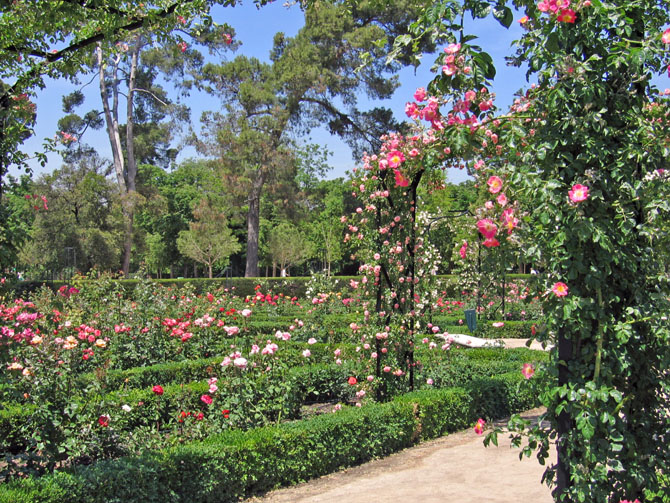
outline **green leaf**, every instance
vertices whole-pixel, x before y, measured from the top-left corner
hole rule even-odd
[[[623,397],[622,393],[615,389],[614,389],[609,392],[610,396],[618,403],[620,403],[622,401]]]
[[[548,37],[545,46],[546,50],[550,52],[554,53],[559,51],[560,47],[559,48],[558,36],[556,32],[552,32]]]
[[[494,17],[500,24],[506,28],[510,27],[512,23],[514,18],[512,10],[506,6],[502,8],[494,8],[493,13]]]
[[[396,46],[400,45],[405,46],[409,44],[412,40],[412,36],[407,34],[397,36],[394,41],[394,46]]]

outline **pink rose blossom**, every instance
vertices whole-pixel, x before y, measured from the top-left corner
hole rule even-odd
[[[578,203],[584,201],[588,198],[589,194],[589,187],[579,184],[575,184],[568,192],[569,197],[571,202]]]
[[[461,48],[461,44],[459,43],[450,43],[444,50],[445,53],[450,54],[455,54],[459,52]]]
[[[484,430],[484,427],[486,423],[483,419],[479,418],[474,428],[475,433],[478,435],[482,435]]]
[[[399,167],[405,160],[403,153],[397,150],[392,150],[394,151],[389,152],[387,156],[387,160],[388,166],[395,169]]]
[[[534,374],[535,370],[532,364],[526,363],[524,363],[522,367],[522,374],[526,379],[530,379]]]
[[[495,175],[488,178],[487,184],[489,187],[488,191],[493,194],[499,193],[502,188],[502,179]]]
[[[416,104],[417,103],[411,102],[407,102],[405,106],[405,111],[406,115],[410,118],[415,119],[419,117],[419,109]]]
[[[575,23],[576,17],[576,12],[571,9],[567,8],[561,10],[556,19],[560,22],[569,23]]]
[[[480,102],[479,105],[478,104],[480,111],[484,112],[492,108],[493,104],[493,101],[491,100],[487,100]]]
[[[401,187],[407,187],[409,184],[409,180],[397,169],[394,170],[395,178],[395,182],[396,186]]]
[[[496,234],[498,230],[497,225],[490,219],[482,219],[477,222],[477,226],[480,233],[487,239],[492,239]]]
[[[559,297],[563,297],[568,295],[568,287],[565,283],[561,282],[556,282],[552,287],[551,289],[554,294]]]
[[[463,241],[463,243],[459,251],[460,257],[465,260],[468,245],[467,241]]]
[[[453,75],[457,72],[457,68],[455,65],[451,64],[446,64],[448,65],[443,65],[442,70],[445,75],[449,76]]]
[[[425,100],[426,98],[426,89],[422,87],[418,87],[420,88],[417,88],[413,96],[416,101],[421,102]]]

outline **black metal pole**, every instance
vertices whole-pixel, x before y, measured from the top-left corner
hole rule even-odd
[[[557,485],[553,493],[555,500],[571,486],[569,467],[567,461],[567,451],[566,438],[573,427],[573,422],[569,414],[565,410],[558,415],[557,422],[557,431],[558,435],[557,444]],[[563,327],[559,327],[558,332],[558,378],[559,386],[567,385],[570,381],[570,374],[569,365],[573,357],[573,342],[567,336]]]

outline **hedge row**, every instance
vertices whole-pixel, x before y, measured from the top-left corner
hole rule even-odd
[[[243,297],[255,294],[255,287],[259,284],[263,285],[265,290],[271,290],[276,293],[282,293],[290,297],[295,296],[299,298],[304,298],[310,277],[267,278],[263,277],[254,278],[233,277],[235,278],[187,278],[165,279],[152,279],[155,283],[165,286],[180,287],[187,284],[194,288],[198,293],[202,293],[220,288],[227,288],[239,295]],[[445,281],[443,288],[447,297],[459,296],[460,292],[457,285],[458,275],[440,275],[439,278]],[[65,284],[71,284],[61,281],[41,282],[37,281],[21,282],[17,287],[17,291],[31,291],[45,284],[55,289]],[[338,280],[338,291],[348,291],[350,279],[361,280],[359,276],[335,276],[334,280]],[[137,279],[119,279],[118,281],[129,294],[141,280]],[[528,274],[508,274],[506,277],[508,281],[517,280],[528,280],[532,276]],[[96,280],[77,279],[78,283],[83,283]]]
[[[466,388],[422,391],[402,396],[389,403],[382,404],[372,403],[360,408],[352,408],[306,420],[246,431],[231,431],[197,442],[133,458],[122,458],[62,471],[39,478],[22,479],[0,486],[0,502],[16,503],[99,502],[232,502],[285,485],[290,485],[380,457],[410,446],[421,439],[431,438],[466,427],[479,417],[496,418],[537,405],[537,397],[519,388],[519,377],[518,373],[474,382]]]
[[[541,323],[536,320],[528,321],[505,321],[503,325],[499,327],[493,326],[494,321],[486,321],[480,320],[477,324],[477,328],[472,335],[477,337],[494,339],[505,338],[532,338],[532,326]],[[345,341],[351,338],[351,332],[348,319],[345,314],[336,318],[326,317],[323,326],[329,326],[327,331],[322,330],[316,336],[322,340],[334,342]],[[252,320],[246,325],[251,332],[270,335],[278,330],[285,331],[292,322],[281,319],[266,319],[260,320]],[[458,319],[449,319],[435,319],[432,324],[439,327],[441,332],[471,334],[466,324],[457,324]],[[315,336],[309,328],[294,333],[296,340],[305,340],[309,337]],[[423,324],[423,333],[430,334],[427,324]]]
[[[144,367],[136,367],[126,370],[111,370],[106,373],[105,380],[109,389],[128,388],[146,388],[156,384],[166,384],[186,382],[205,379],[220,374],[220,366],[223,356],[216,356],[210,358],[172,362]],[[290,367],[303,367],[319,363],[333,363],[335,349],[341,349],[341,359],[345,360],[355,357],[357,345],[348,343],[333,344],[325,343],[317,343],[310,345],[303,343],[283,342],[280,350],[281,362]],[[450,350],[454,357],[446,362],[452,364],[455,358],[464,358],[468,360],[496,360],[520,362],[546,361],[547,354],[525,348],[504,351],[498,348],[463,348],[455,347]],[[421,345],[417,345],[415,354],[416,358],[422,358],[432,351]],[[93,373],[82,376],[83,383],[94,378]],[[311,355],[307,360],[302,353],[306,348],[310,350]]]

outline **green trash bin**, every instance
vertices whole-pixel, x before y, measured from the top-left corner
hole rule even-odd
[[[473,333],[476,331],[477,325],[477,319],[476,310],[474,309],[469,309],[465,310],[466,323],[470,332]]]

